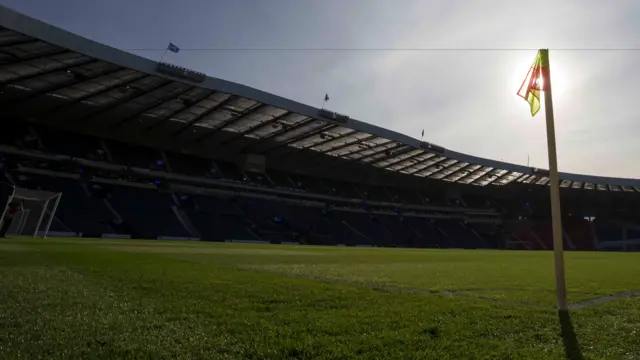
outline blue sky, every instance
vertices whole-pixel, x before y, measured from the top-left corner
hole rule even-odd
[[[638,95],[640,51],[603,51],[597,49],[640,48],[640,3],[636,0],[615,0],[608,2],[594,0],[534,1],[492,0],[185,0],[0,0],[6,6],[92,39],[122,49],[163,49],[170,40],[183,49],[179,54],[168,54],[165,60],[318,107],[326,91],[331,96],[330,109],[416,137],[425,129],[425,139],[453,150],[526,165],[528,153],[534,166],[547,167],[544,115],[531,119],[525,102],[515,94],[535,56],[535,51],[502,49],[550,48],[560,171],[640,178],[640,164],[634,157],[640,153],[640,111],[636,105]],[[299,49],[294,51],[189,51],[194,48]],[[304,51],[303,48],[328,49],[392,48],[396,51]],[[131,52],[157,60],[163,51],[137,50]],[[420,51],[426,48],[460,49],[455,51]],[[577,48],[592,49],[587,51],[561,50]],[[469,49],[495,49],[482,51],[460,50]]]

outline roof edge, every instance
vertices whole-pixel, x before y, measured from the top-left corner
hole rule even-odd
[[[7,28],[76,52],[138,71],[173,80],[187,82],[182,78],[174,78],[157,71],[158,62],[106,45],[97,42],[20,13],[0,4],[0,24]],[[203,82],[194,85],[251,99],[319,120],[328,121],[318,116],[320,109],[244,85],[217,78],[207,76]],[[336,123],[339,125],[351,128],[357,131],[369,133],[411,146],[419,149],[423,142],[415,138],[375,125],[350,118],[346,123]],[[445,149],[443,155],[452,159],[494,168],[527,174],[533,172],[531,167],[478,157]],[[640,179],[609,177],[560,172],[560,179],[588,183],[623,186],[640,186]]]

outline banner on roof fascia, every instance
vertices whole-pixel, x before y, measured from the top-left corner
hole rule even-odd
[[[318,115],[322,118],[334,121],[345,124],[349,121],[350,117],[336,112],[325,109],[320,109],[318,113]]]
[[[436,153],[444,154],[446,150],[444,147],[436,145],[431,143],[425,142],[421,142],[420,144],[420,148]]]
[[[550,174],[549,170],[542,169],[536,168],[531,168],[531,174],[539,176],[549,177],[550,175]]]
[[[157,68],[158,72],[169,75],[174,77],[186,79],[191,81],[200,83],[204,81],[206,77],[205,73],[201,73],[178,66],[162,62],[159,62]]]

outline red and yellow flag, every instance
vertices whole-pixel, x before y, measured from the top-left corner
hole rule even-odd
[[[548,67],[548,58],[542,54],[542,51],[538,51],[536,58],[518,92],[518,95],[527,101],[530,105],[532,117],[536,115],[540,109],[541,105],[541,92],[544,91],[544,73]]]

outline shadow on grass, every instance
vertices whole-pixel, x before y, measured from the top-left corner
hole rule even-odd
[[[573,327],[572,321],[570,315],[568,311],[558,311],[559,319],[561,327],[561,335],[563,342],[565,353],[566,359],[573,360],[585,360],[581,352],[577,337]]]

